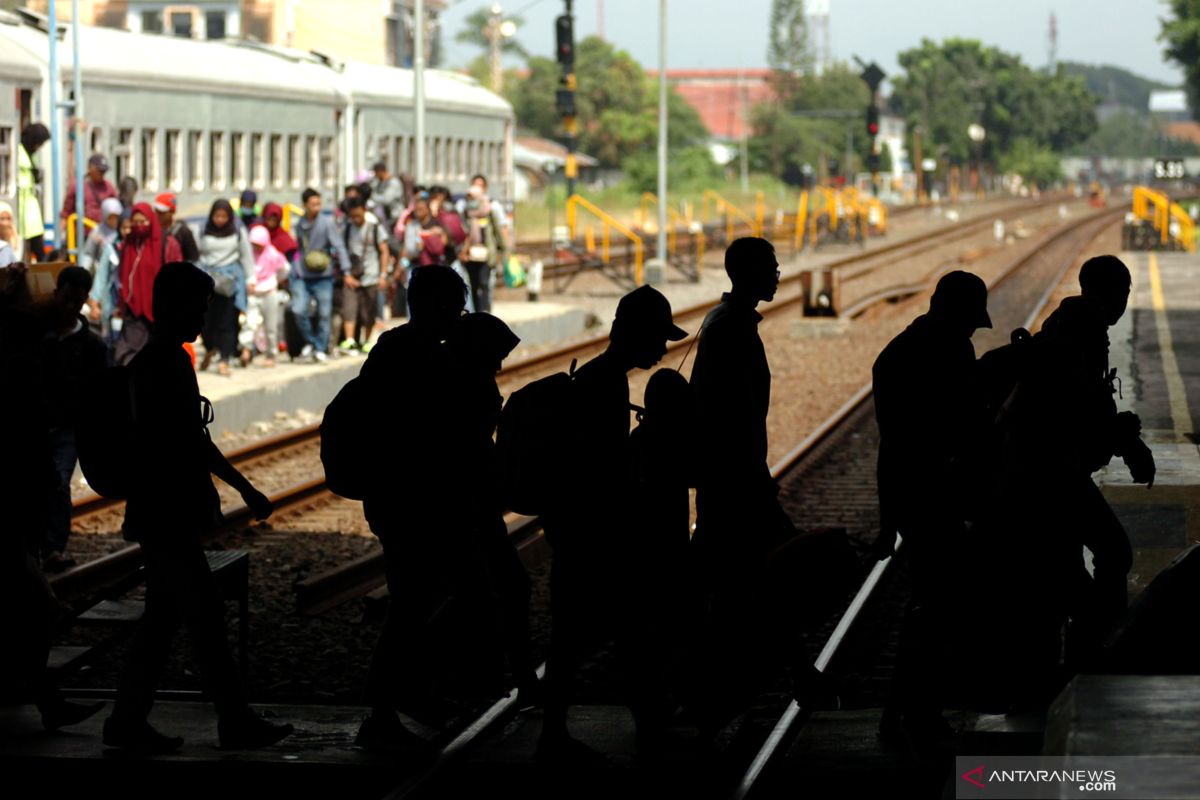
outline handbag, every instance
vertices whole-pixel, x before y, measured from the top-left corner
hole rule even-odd
[[[309,251],[310,236],[301,234],[301,242],[305,252],[302,262],[306,270],[315,273],[322,273],[328,270],[332,262],[331,256],[325,250]]]
[[[485,245],[471,245],[468,249],[468,261],[479,263],[487,263],[489,260],[489,248]]]
[[[214,282],[214,292],[224,297],[233,297],[236,292],[236,277],[232,271],[224,267],[207,267],[206,265],[205,270]]]

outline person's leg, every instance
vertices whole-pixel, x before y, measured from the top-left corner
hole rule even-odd
[[[40,235],[26,240],[26,246],[24,252],[28,261],[39,262],[43,261],[44,247],[44,236]]]
[[[334,283],[332,278],[314,280],[308,289],[316,297],[318,305],[318,323],[314,346],[319,353],[327,353],[329,349],[331,327]]]
[[[319,283],[319,281],[297,278],[289,282],[291,294],[291,308],[295,317],[300,332],[305,344],[316,349],[318,345],[317,331],[313,327],[309,311],[314,284]]]
[[[379,309],[379,300],[382,294],[377,285],[359,288],[358,312],[356,318],[355,338],[360,347],[365,346],[373,333]]]
[[[74,432],[69,428],[55,428],[50,431],[50,443],[51,453],[58,478],[58,483],[51,497],[49,524],[44,547],[43,558],[55,553],[61,555],[66,551],[70,530],[72,508],[70,483],[75,469],[76,455]]]
[[[349,341],[354,340],[356,344],[362,345],[355,338],[355,326],[359,313],[360,294],[358,290],[343,285],[337,293],[339,300],[341,323],[341,336],[338,344],[345,344],[349,348]]]
[[[259,303],[263,319],[266,346],[265,357],[273,362],[278,356],[279,352],[278,344],[279,338],[280,313],[277,290],[272,290],[259,296]]]
[[[220,306],[219,326],[219,337],[218,348],[222,362],[230,362],[236,359],[239,353],[238,339],[239,325],[239,311],[233,297],[226,297],[214,294],[213,303]]]

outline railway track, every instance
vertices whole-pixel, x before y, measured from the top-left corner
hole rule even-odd
[[[1014,258],[989,282],[989,307],[996,325],[991,334],[994,342],[979,343],[981,351],[1001,343],[1013,327],[1032,327],[1066,273],[1093,241],[1119,219],[1120,210],[1109,210],[1087,216],[1059,230],[1033,251]],[[772,467],[772,474],[787,490],[821,469],[823,460],[835,450],[845,450],[843,443],[874,425],[871,385],[867,383]],[[386,798],[392,800],[423,796],[440,797],[438,782],[454,762],[491,732],[498,731],[515,712],[516,694],[500,700],[460,731],[426,768],[406,777]],[[775,760],[796,737],[813,711],[792,700],[784,709],[730,792],[731,799],[742,800],[753,794]],[[875,563],[822,646],[814,664],[823,673],[842,655],[859,622],[871,606],[873,597],[895,557]],[[861,477],[873,474],[875,447],[851,443],[851,459],[870,463],[855,463],[851,478],[856,481],[856,490],[868,502],[874,502],[874,483]],[[845,462],[837,469],[846,470]]]
[[[993,214],[986,217],[971,219],[921,233],[824,264],[823,270],[846,271],[849,281],[884,270],[896,273],[898,264],[910,262],[948,244],[956,244],[991,227]],[[299,581],[296,586],[298,609],[303,613],[318,614],[343,602],[373,592],[379,595],[383,577],[383,556],[376,553]],[[62,601],[71,602],[97,592],[127,577],[140,566],[140,547],[132,545],[54,576],[50,581]],[[584,360],[604,348],[608,336],[599,335],[533,355],[506,365],[498,377],[503,385],[511,386],[558,369],[573,359]],[[228,453],[230,460],[240,468],[257,461],[269,459],[281,460],[300,449],[311,450],[319,439],[319,426],[311,425],[258,442]],[[321,476],[299,481],[269,495],[278,512],[290,513],[305,506],[318,506],[335,498],[325,487]],[[901,275],[890,291],[877,292],[871,302],[881,302],[921,291],[941,273],[922,268],[919,276]],[[778,299],[764,309],[764,314],[777,314],[802,301],[800,273],[782,278]],[[121,503],[91,494],[74,501],[76,517],[118,510]],[[509,520],[510,531],[527,549],[539,543],[536,519],[514,517]],[[240,502],[225,511],[225,525],[211,535],[253,523],[252,513]],[[1004,220],[1036,213],[1058,202],[1054,198],[1037,203],[1006,206],[996,211]],[[682,324],[696,323],[717,304],[715,300],[676,311],[675,319]],[[670,344],[672,352],[690,346],[694,337]],[[946,264],[957,264],[959,254],[946,255]]]

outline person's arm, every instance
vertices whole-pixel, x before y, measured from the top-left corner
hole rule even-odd
[[[337,259],[341,269],[345,273],[349,273],[351,266],[349,256],[342,237],[338,233],[331,219],[327,224],[327,235],[337,254]]]
[[[254,514],[256,519],[263,520],[269,517],[273,511],[273,505],[269,498],[253,486],[227,459],[217,446],[209,440],[209,468],[212,473],[237,491]]]
[[[74,181],[71,181],[68,186],[60,214],[60,219],[65,223],[70,214],[76,211],[76,187]]]
[[[410,260],[418,258],[423,247],[423,242],[420,236],[420,227],[417,225],[409,225],[405,228],[404,241],[404,250],[406,255]]]
[[[243,231],[239,230],[237,234],[239,242],[239,246],[240,260],[244,271],[247,290],[252,293],[256,285],[256,265],[251,247],[247,236]]]
[[[375,229],[375,234],[377,238],[377,243],[380,255],[380,277],[381,281],[385,281],[389,273],[389,269],[391,261],[391,256],[386,235],[381,235],[380,229],[383,225],[377,225]]]

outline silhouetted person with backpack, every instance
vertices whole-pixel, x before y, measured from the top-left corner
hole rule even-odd
[[[450,428],[462,436],[462,443],[454,448],[460,464],[453,479],[468,510],[469,523],[488,575],[491,597],[479,617],[486,620],[488,607],[494,609],[501,642],[522,706],[541,705],[541,695],[531,650],[529,620],[531,587],[528,574],[509,536],[504,519],[504,497],[494,438],[503,402],[495,379],[503,361],[521,341],[501,319],[486,313],[473,313],[460,318],[447,343],[454,374],[450,417],[459,421]],[[472,598],[478,598],[478,591],[471,591]]]
[[[446,266],[417,267],[409,282],[410,321],[383,334],[365,361],[358,380],[366,382],[366,397],[397,398],[420,392],[420,401],[405,413],[401,442],[409,467],[402,478],[394,478],[380,465],[364,492],[364,513],[383,550],[390,597],[387,616],[367,676],[366,699],[372,710],[362,724],[356,741],[363,746],[383,749],[421,747],[424,742],[400,723],[397,710],[430,727],[442,727],[458,710],[441,696],[431,640],[434,624],[462,581],[463,552],[474,553],[468,526],[463,519],[461,489],[449,478],[462,466],[454,445],[461,437],[452,409],[454,374],[446,342],[463,314],[467,289],[461,278]]]
[[[651,369],[666,354],[667,342],[684,339],[688,334],[673,323],[669,300],[656,290],[645,285],[624,296],[618,304],[607,350],[574,372],[565,427],[560,433],[560,468],[569,474],[543,516],[545,533],[554,553],[551,577],[552,634],[545,681],[545,713],[538,758],[557,763],[594,759],[596,754],[568,734],[567,713],[571,684],[588,643],[599,632],[617,628],[618,647],[628,640],[629,599],[624,584],[626,552],[618,538],[630,502],[629,457],[630,400],[627,373],[633,369]],[[644,698],[633,696],[630,701],[641,738],[648,734]]]
[[[963,586],[957,578],[963,568],[966,524],[977,513],[970,500],[979,496],[978,485],[987,478],[976,464],[986,424],[986,413],[977,378],[975,353],[971,338],[977,329],[993,327],[987,311],[987,287],[979,277],[963,271],[953,271],[939,279],[927,313],[918,317],[886,346],[873,366],[874,405],[881,437],[877,476],[882,527],[876,549],[880,559],[893,553],[898,532],[904,541],[901,553],[910,581],[910,600],[904,619],[891,691],[878,732],[883,741],[922,752],[932,746],[947,743],[953,732],[942,717],[943,689],[951,675],[949,639]]]
[[[255,748],[275,743],[293,732],[292,725],[270,723],[251,710],[227,643],[223,614],[200,538],[221,519],[220,502],[211,478],[214,474],[238,491],[259,520],[272,513],[272,503],[232,466],[208,436],[202,403],[194,370],[182,345],[199,337],[214,287],[212,277],[187,262],[165,264],[153,283],[154,326],[149,340],[129,365],[128,382],[133,423],[127,446],[135,453],[123,529],[126,538],[140,543],[146,571],[146,608],[118,683],[114,712],[104,725],[104,744],[149,753],[166,753],[182,747],[183,738],[161,735],[147,720],[176,629],[184,623],[206,688],[217,708],[220,745],[230,749]]]
[[[92,285],[92,275],[82,267],[70,266],[62,269],[58,276],[55,294],[46,308],[46,331],[42,340],[40,357],[46,378],[44,401],[50,424],[49,442],[59,480],[51,508],[50,520],[43,548],[43,570],[50,572],[58,572],[75,565],[65,554],[70,531],[72,510],[71,483],[76,464],[75,429],[81,407],[87,402],[88,390],[106,366],[107,349],[103,342],[89,327],[79,310],[87,301]]]
[[[1131,285],[1130,272],[1118,258],[1107,254],[1087,260],[1079,272],[1082,295],[1064,299],[1038,333],[1023,344],[1016,384],[1001,407],[998,421],[1004,457],[997,507],[1003,511],[1015,566],[1025,577],[1013,621],[1037,659],[1044,677],[1059,668],[1062,623],[1070,617],[1067,649],[1068,666],[1075,668],[1086,665],[1127,603],[1126,578],[1132,563],[1132,549],[1124,529],[1090,476],[1117,455],[1123,458],[1135,483],[1154,483],[1154,457],[1140,438],[1141,420],[1130,411],[1118,412],[1115,399],[1118,390],[1116,370],[1109,368],[1107,331],[1125,312]],[[1089,576],[1082,555],[1085,545],[1093,555],[1093,574]],[[1036,665],[1031,680],[1039,681]]]
[[[7,610],[0,656],[0,683],[10,695],[24,699],[29,696],[37,705],[44,729],[51,730],[77,724],[99,711],[105,704],[79,705],[64,701],[47,667],[53,628],[63,610],[39,567],[39,553],[48,526],[52,495],[58,482],[48,444],[50,423],[44,403],[43,370],[38,358],[40,327],[26,285],[24,265],[19,263],[0,270],[0,386],[0,417],[3,427],[4,454],[0,461],[0,506],[3,510],[3,523],[0,527],[0,606]]]

